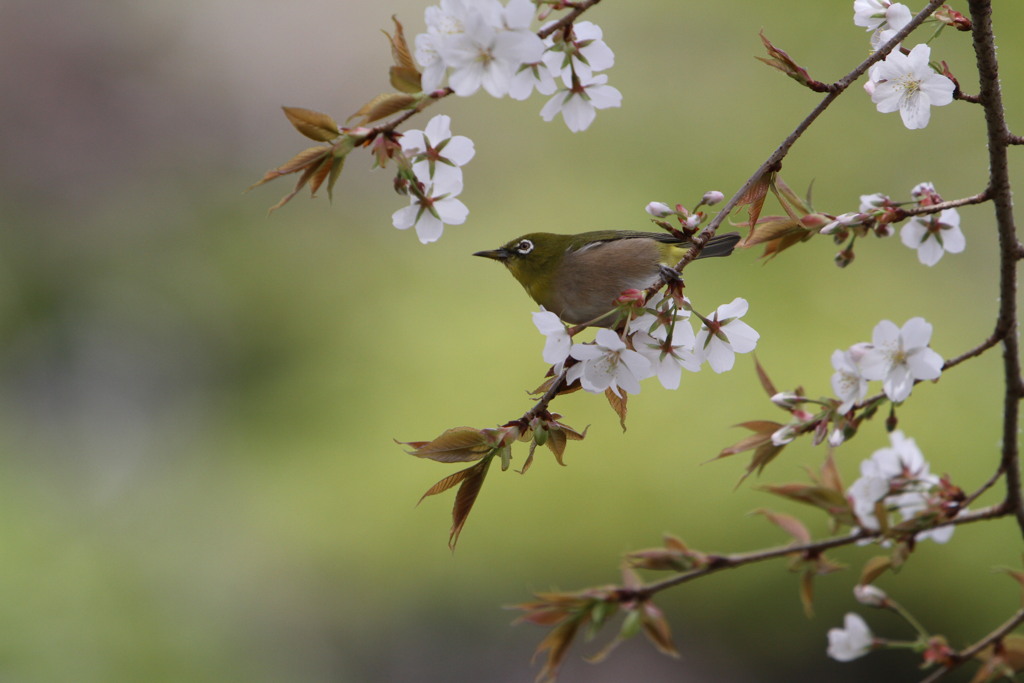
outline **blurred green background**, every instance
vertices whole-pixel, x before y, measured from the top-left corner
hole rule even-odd
[[[616,582],[618,557],[673,532],[701,550],[733,552],[787,542],[781,531],[746,513],[761,506],[800,514],[818,536],[828,533],[823,516],[774,500],[755,485],[802,480],[826,452],[798,442],[758,479],[736,487],[746,457],[706,462],[745,433],[732,427],[743,420],[785,418],[765,400],[748,356],[729,374],[686,374],[679,392],[664,392],[653,379],[632,399],[626,433],[601,398],[577,392],[554,405],[588,440],[570,445],[565,469],[544,454],[525,477],[493,470],[454,556],[446,545],[452,495],[415,504],[424,489],[457,468],[411,458],[392,440],[428,440],[452,425],[494,426],[524,413],[544,370],[530,301],[502,268],[469,255],[527,231],[646,227],[649,200],[692,203],[707,189],[733,192],[819,99],[755,60],[760,29],[823,81],[836,79],[867,55],[868,35],[852,24],[850,2],[605,2],[590,13],[618,58],[610,77],[625,99],[579,135],[537,116],[543,100],[447,99],[430,111],[452,115],[454,131],[474,139],[478,154],[465,170],[469,221],[427,247],[391,227],[390,214],[406,204],[364,154],[351,156],[331,204],[301,197],[269,218],[265,210],[290,188],[289,180],[242,195],[243,189],[307,144],[281,116],[280,104],[325,110],[341,120],[385,87],[389,55],[381,30],[397,12],[411,36],[422,30],[423,2],[237,1],[137,3],[9,0],[0,7],[0,123],[0,374],[0,681],[531,681],[530,654],[545,633],[500,609],[542,590]],[[702,311],[743,295],[751,304],[747,319],[762,335],[757,355],[779,387],[829,394],[830,352],[869,338],[876,321],[922,315],[935,324],[933,347],[949,358],[988,335],[996,308],[994,229],[989,206],[961,211],[968,250],[927,270],[896,239],[863,241],[849,269],[833,266],[834,244],[820,239],[764,265],[751,250],[688,270],[688,292]],[[919,677],[912,657],[886,652],[844,666],[825,658],[825,632],[856,606],[850,593],[860,565],[876,548],[834,553],[854,570],[820,578],[816,618],[801,613],[796,578],[776,562],[727,573],[662,596],[683,659],[664,659],[638,638],[595,667],[570,654],[563,681],[904,681]],[[905,131],[896,115],[879,115],[859,85],[826,114],[786,160],[783,177],[800,191],[814,181],[814,204],[828,213],[856,210],[859,194],[882,191],[899,198],[927,179],[948,199],[983,190],[987,162],[980,109],[960,102],[935,111],[925,131]],[[963,646],[1002,621],[1019,603],[1019,587],[991,572],[995,565],[1020,566],[1020,533],[1006,521],[960,528],[948,546],[924,543],[904,571],[879,582],[931,627]],[[998,455],[1000,390],[998,351],[918,388],[899,418],[936,470],[970,491],[990,476]],[[1020,2],[994,3],[1011,124],[1023,129],[1024,42],[1009,39],[1024,19]],[[836,454],[847,483],[887,437],[879,420]],[[932,50],[975,93],[969,36],[947,32]],[[864,614],[880,635],[910,637],[907,627],[885,614]]]

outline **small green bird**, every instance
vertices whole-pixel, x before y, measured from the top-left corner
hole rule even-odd
[[[609,326],[616,322],[612,316],[606,316],[615,306],[615,300],[625,289],[644,289],[659,279],[662,264],[676,265],[692,244],[669,234],[619,230],[603,230],[571,235],[547,233],[531,233],[512,240],[498,249],[478,252],[473,254],[502,262],[536,302],[568,323]],[[740,238],[738,232],[714,236],[704,247],[699,258],[729,255]]]

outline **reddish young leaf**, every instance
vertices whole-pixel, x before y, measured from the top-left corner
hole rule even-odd
[[[434,440],[427,442],[399,442],[413,447],[409,454],[441,462],[469,462],[481,459],[491,451],[493,446],[489,441],[484,431],[468,427],[458,427],[447,430]]]
[[[393,36],[382,30],[387,37],[391,47],[392,57],[396,66],[412,69],[416,70],[416,63],[408,47],[403,28],[396,15],[392,15],[392,19],[395,26],[395,33]]]
[[[754,511],[750,514],[758,514],[762,515],[785,532],[794,538],[798,543],[805,544],[809,543],[811,539],[810,533],[804,524],[796,518],[788,514],[775,512],[767,509],[762,508]]]
[[[858,584],[871,584],[886,571],[892,567],[892,558],[889,556],[874,556],[867,561],[862,568]]]
[[[657,650],[663,654],[674,657],[680,656],[672,641],[670,627],[661,610],[651,602],[644,602],[642,608],[642,622],[644,634]]]
[[[748,225],[752,228],[751,237],[753,234],[753,228],[758,222],[763,204],[775,174],[771,171],[767,171],[757,180],[738,202],[739,206],[748,205]],[[747,247],[752,246],[748,242],[750,235],[746,240],[740,243],[740,246]]]
[[[471,475],[475,466],[474,466],[455,473],[446,477],[439,481],[426,491],[418,502],[417,505],[423,501],[427,497],[441,493],[449,489],[458,484]]]
[[[331,173],[334,166],[335,159],[331,156],[323,160],[311,176],[309,181],[311,196],[314,196],[324,181]]]
[[[547,657],[544,665],[536,680],[540,682],[548,682],[552,683],[556,680],[558,671],[581,624],[581,618],[577,617],[561,624],[550,632],[541,642],[535,651],[534,658],[547,651]]]
[[[286,107],[282,107],[286,116],[299,133],[311,139],[321,142],[326,142],[332,140],[341,134],[337,124],[332,117],[324,113],[298,107]]]
[[[815,572],[811,569],[806,569],[801,576],[800,585],[800,596],[802,605],[807,618],[813,618],[814,614],[814,609],[813,605],[814,599],[814,580]]]
[[[262,179],[250,186],[247,191],[283,176],[305,170],[311,166],[318,167],[320,162],[330,153],[330,148],[319,145],[301,151],[284,164],[267,172]]]
[[[363,117],[362,124],[366,124],[392,115],[400,111],[411,108],[417,104],[418,98],[408,94],[398,93],[384,93],[375,97],[365,104],[349,118]]]
[[[621,397],[614,392],[611,388],[605,389],[605,395],[610,405],[619,417],[622,430],[626,432],[627,396],[624,391]]]
[[[392,86],[400,92],[409,94],[422,92],[421,77],[421,73],[415,67],[391,66],[389,72],[389,80]]]
[[[755,366],[758,377],[762,386],[765,390],[769,397],[775,396],[778,392],[755,354],[754,358]]]
[[[820,486],[800,483],[793,484],[767,485],[759,487],[760,489],[791,500],[811,505],[823,510],[832,517],[848,525],[855,525],[856,521],[849,503],[841,492]]]
[[[461,532],[478,495],[480,491],[490,463],[492,458],[488,458],[469,468],[469,472],[460,485],[452,512],[453,522],[450,533],[449,547],[454,550]]]

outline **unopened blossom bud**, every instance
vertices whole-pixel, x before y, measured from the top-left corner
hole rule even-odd
[[[667,204],[660,202],[651,202],[645,207],[645,211],[650,215],[656,218],[661,218],[672,215],[675,213]]]
[[[637,289],[626,289],[616,298],[615,303],[618,305],[630,305],[638,307],[642,307],[645,302],[644,291]]]
[[[800,225],[805,228],[814,230],[825,227],[831,223],[830,217],[819,213],[812,213],[802,216],[799,220]]]
[[[799,395],[792,392],[778,392],[770,398],[771,402],[779,406],[788,410],[791,410],[797,407],[804,399]]]
[[[689,215],[682,221],[682,225],[685,229],[694,230],[700,225],[700,223],[704,216],[702,212],[697,212]]]
[[[852,249],[844,249],[836,254],[834,258],[836,265],[842,269],[851,264],[855,257],[855,255]]]
[[[835,217],[835,219],[826,223],[817,231],[821,234],[832,234],[838,230],[844,229],[847,227],[861,224],[866,217],[862,214],[857,212],[848,212]],[[811,216],[821,216],[821,214],[811,214],[801,219],[802,225],[805,220]],[[805,227],[817,227],[810,225],[805,225]]]
[[[771,436],[772,444],[776,446],[782,446],[791,442],[795,439],[797,434],[795,424],[787,424],[774,432]]]
[[[860,584],[854,587],[854,595],[856,600],[861,604],[872,607],[883,607],[888,602],[887,594],[881,589],[871,584]]]
[[[865,342],[860,342],[851,346],[848,351],[854,363],[859,363],[865,353],[873,348],[872,344]]]
[[[702,198],[701,203],[708,206],[712,206],[720,202],[724,199],[724,194],[719,191],[707,191]]]

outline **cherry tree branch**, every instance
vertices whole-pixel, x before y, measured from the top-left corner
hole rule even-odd
[[[814,556],[819,555],[827,550],[854,544],[863,541],[881,537],[884,534],[861,529],[854,533],[802,544],[793,544],[741,553],[710,556],[707,565],[699,568],[681,573],[663,580],[647,584],[633,589],[621,588],[618,593],[622,601],[647,599],[659,592],[723,570],[735,568],[763,561],[796,555]],[[976,510],[963,512],[954,518],[935,525],[932,529],[947,526],[957,526],[1002,517],[1013,512],[1004,505],[996,505]]]
[[[874,64],[883,59],[902,42],[902,40],[925,21],[937,8],[943,4],[943,0],[929,0],[931,1],[886,43],[850,72],[828,87],[828,92],[818,105],[806,116],[744,184],[725,204],[720,211],[699,234],[693,238],[694,245],[677,265],[675,270],[680,271],[690,262],[697,258],[707,241],[711,239],[722,222],[767,175],[781,168],[781,163],[792,147],[810,126],[839,96]]]
[[[583,0],[579,2],[563,2],[553,8],[560,9],[563,7],[573,7],[573,10],[552,24],[546,27],[537,33],[538,37],[545,38],[564,28],[566,26],[572,23],[582,14],[587,10],[600,2],[602,0]]]
[[[989,634],[969,647],[949,655],[949,664],[935,671],[924,679],[920,683],[933,683],[941,679],[963,663],[973,658],[986,648],[996,643],[1010,633],[1018,626],[1024,622],[1024,608],[1022,608],[1001,625]]]
[[[1001,90],[998,78],[998,65],[991,15],[991,0],[968,0],[974,28],[972,32],[980,83],[979,97],[984,108],[989,150],[989,191],[993,200],[1000,248],[999,309],[996,331],[1002,342],[1005,391],[1003,406],[1003,424],[1001,469],[1006,472],[1007,493],[1006,504],[1014,510],[1020,530],[1024,535],[1024,501],[1021,494],[1022,479],[1018,439],[1020,402],[1024,395],[1024,383],[1021,378],[1020,349],[1017,334],[1017,265],[1021,257],[1014,217],[1008,158],[1008,147],[1012,137],[1006,123]]]

